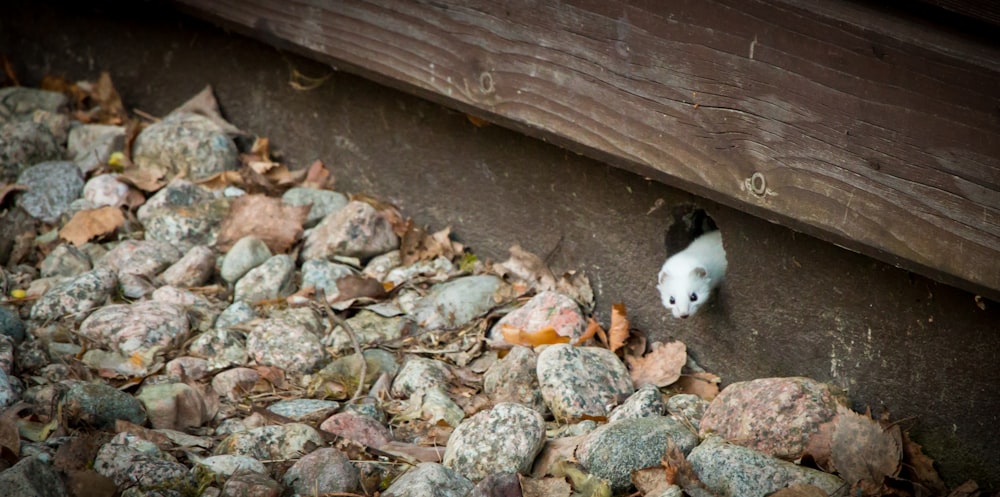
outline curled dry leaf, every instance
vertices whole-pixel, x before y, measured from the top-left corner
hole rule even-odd
[[[676,341],[665,344],[658,342],[654,342],[649,353],[643,357],[625,356],[635,388],[639,388],[647,384],[652,384],[658,387],[663,387],[678,381],[682,369],[686,362],[686,345],[682,342]]]
[[[171,114],[181,112],[195,113],[203,116],[209,119],[222,128],[224,132],[230,135],[239,135],[244,133],[242,131],[224,119],[221,115],[220,108],[217,100],[214,95],[211,85],[207,85],[204,89],[177,108],[171,111]]]
[[[674,484],[672,480],[676,478],[676,472],[672,470],[669,474],[664,466],[661,465],[632,471],[631,476],[631,480],[639,492],[643,495],[657,495],[663,492],[669,487]]]
[[[423,228],[415,225],[411,219],[407,219],[405,223],[405,231],[401,238],[400,249],[402,265],[406,266],[422,260],[431,260],[440,256],[452,260],[464,251],[462,245],[450,239],[450,227],[429,235]]]
[[[866,495],[879,495],[885,478],[898,475],[903,450],[898,441],[898,424],[885,429],[868,415],[858,414],[845,407],[839,406],[831,446],[831,460],[841,477],[854,488],[858,488]]]
[[[709,401],[713,400],[718,395],[720,388],[721,378],[714,374],[706,372],[698,372],[682,375],[673,386],[681,393],[698,395],[702,399]]]
[[[559,477],[551,477],[536,479],[519,475],[522,493],[522,497],[570,497],[572,494],[572,488],[565,478]]]
[[[366,298],[378,300],[386,298],[388,295],[382,283],[376,279],[361,275],[355,274],[351,274],[337,280],[338,295],[334,301],[344,301],[362,298]]]
[[[629,335],[629,323],[627,317],[627,311],[624,303],[616,303],[612,305],[611,322],[608,332],[609,338],[609,348],[612,352],[616,351],[624,345],[628,339]]]
[[[122,182],[146,192],[154,192],[159,190],[167,184],[166,174],[162,169],[155,167],[137,168],[139,167],[127,167],[117,179]]]
[[[831,473],[835,471],[831,461],[831,455],[833,435],[836,428],[836,419],[822,424],[818,428],[809,438],[803,451],[803,457],[811,458],[816,465],[823,470]]]
[[[2,459],[12,466],[18,461],[20,454],[20,437],[17,424],[17,413],[20,409],[9,409],[0,416],[0,459]]]
[[[604,332],[599,323],[591,317],[588,320],[588,324],[585,331],[574,343],[574,345],[580,345],[594,337],[598,335],[602,344],[607,345],[607,337]]]
[[[241,196],[234,200],[228,215],[221,225],[217,247],[224,252],[244,236],[252,235],[262,240],[273,253],[285,253],[296,243],[303,232],[302,226],[311,207],[310,205],[294,206],[283,204],[280,199],[258,194]]]
[[[911,440],[908,433],[904,431],[902,434],[903,448],[903,459],[904,463],[903,468],[907,479],[928,489],[935,495],[943,495],[947,493],[947,487],[934,467],[934,461],[922,452],[922,446]]]
[[[547,327],[533,332],[529,332],[525,330],[509,324],[502,324],[501,331],[505,341],[510,344],[531,347],[541,345],[561,343],[568,343],[571,339],[565,336],[559,335],[555,329],[551,327]]]
[[[335,186],[335,178],[328,168],[319,160],[315,160],[310,166],[307,171],[306,176],[301,185],[303,187],[319,189],[333,190]]]
[[[100,208],[80,211],[75,214],[59,232],[59,236],[77,246],[82,245],[92,239],[107,235],[112,233],[124,224],[125,219],[121,210],[116,207],[106,206]]]
[[[782,489],[769,495],[769,497],[828,497],[828,494],[820,488],[813,485],[803,484],[798,485],[793,485]]]

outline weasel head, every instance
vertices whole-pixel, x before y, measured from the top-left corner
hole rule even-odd
[[[659,274],[658,288],[661,298],[662,304],[671,311],[674,317],[685,319],[695,314],[708,299],[711,291],[711,280],[704,267],[697,267],[677,274],[668,272],[666,268],[662,269]]]

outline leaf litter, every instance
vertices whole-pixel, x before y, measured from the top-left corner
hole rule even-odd
[[[540,257],[514,245],[506,262],[480,261],[469,248],[451,239],[450,228],[432,231],[403,216],[395,206],[369,194],[355,193],[349,198],[371,204],[399,236],[401,266],[445,259],[453,269],[417,274],[400,286],[358,273],[337,281],[338,297],[330,303],[311,287],[286,298],[268,301],[259,309],[265,313],[306,306],[341,321],[368,308],[387,318],[404,314],[414,293],[424,296],[434,284],[470,274],[493,274],[505,283],[494,296],[496,309],[457,329],[418,333],[392,342],[355,344],[353,354],[375,349],[433,358],[446,363],[456,376],[443,390],[420,391],[403,400],[391,397],[389,375],[365,375],[379,366],[367,358],[349,363],[346,376],[303,375],[267,364],[251,365],[258,378],[251,387],[235,391],[235,404],[224,398],[217,409],[228,417],[244,417],[244,424],[283,424],[293,421],[262,408],[271,402],[311,397],[379,403],[389,415],[395,440],[376,448],[344,440],[334,442],[356,459],[409,466],[422,461],[441,461],[442,448],[461,419],[493,406],[482,390],[482,369],[469,367],[482,359],[494,364],[506,351],[493,352],[484,346],[486,329],[498,318],[542,291],[556,291],[575,299],[587,317],[586,332],[572,346],[599,346],[616,353],[628,367],[634,386],[653,385],[665,393],[690,393],[710,402],[720,391],[721,379],[713,373],[692,369],[684,342],[648,342],[643,331],[630,328],[625,303],[613,303],[607,331],[592,315],[596,303],[588,278],[582,272],[568,271],[557,276]],[[814,435],[803,459],[846,480],[852,495],[948,495],[956,497],[984,495],[972,481],[948,491],[930,459],[900,426],[843,408]],[[266,138],[256,136],[250,149],[241,153],[239,169],[218,173],[198,184],[213,191],[235,186],[249,193],[233,201],[214,248],[224,253],[243,236],[252,235],[264,241],[273,253],[296,253],[303,236],[303,223],[310,208],[284,205],[276,195],[296,186],[332,190],[336,182],[331,169],[318,159],[305,169],[294,171],[276,159]],[[134,188],[133,200],[124,206],[80,211],[59,229],[59,237],[75,245],[135,236],[126,230],[126,216],[173,179],[154,167],[140,168],[131,162],[131,143],[152,118],[140,112],[130,116],[106,71],[94,82],[71,83],[61,78],[46,77],[44,87],[68,95],[73,117],[81,122],[128,125],[127,147],[99,171],[119,171],[121,180]],[[220,440],[209,425],[191,433],[153,429],[119,420],[111,431],[78,425],[56,452],[55,465],[66,474],[75,495],[97,495],[108,488],[109,480],[86,466],[113,433],[130,433],[152,442],[184,461],[202,460]],[[575,460],[575,449],[585,435],[548,439],[530,476],[520,476],[522,496],[611,496],[607,483],[584,470]],[[82,379],[99,379],[126,392],[158,375],[167,360],[183,355],[183,349],[154,349],[126,355],[98,348],[83,349],[69,360]],[[5,409],[0,417],[0,460],[9,466],[22,456],[22,439],[34,444],[71,433],[67,422],[79,406],[55,401],[50,409],[21,403]],[[672,440],[667,446],[660,465],[634,471],[632,478],[641,495],[656,495],[670,485],[680,485],[688,495],[712,495]],[[250,136],[223,119],[210,85],[176,110],[206,116],[232,136]],[[508,343],[539,348],[570,341],[550,327],[531,331],[507,326],[501,331]],[[799,485],[772,494],[784,497],[816,497],[824,495],[819,488]],[[225,289],[209,286],[204,294],[213,305],[224,305]],[[209,398],[208,377],[191,383],[206,403],[220,402]],[[0,202],[24,189],[18,185],[0,185]],[[31,301],[8,299],[7,304],[25,306]],[[43,252],[27,258],[39,264]],[[458,412],[448,406],[455,399]]]

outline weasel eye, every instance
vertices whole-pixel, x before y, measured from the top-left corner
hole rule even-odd
[[[693,302],[697,301],[698,299],[698,297],[696,293],[692,293],[690,296],[690,301]]]
[[[669,303],[672,305],[676,304],[675,299],[672,295],[669,299]]]

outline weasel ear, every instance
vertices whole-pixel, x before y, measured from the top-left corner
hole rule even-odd
[[[660,284],[664,284],[667,279],[669,278],[669,275],[665,272],[660,272],[659,275],[658,281]]]
[[[705,268],[701,267],[697,267],[692,270],[692,274],[700,278],[703,278],[707,276],[707,272]]]

